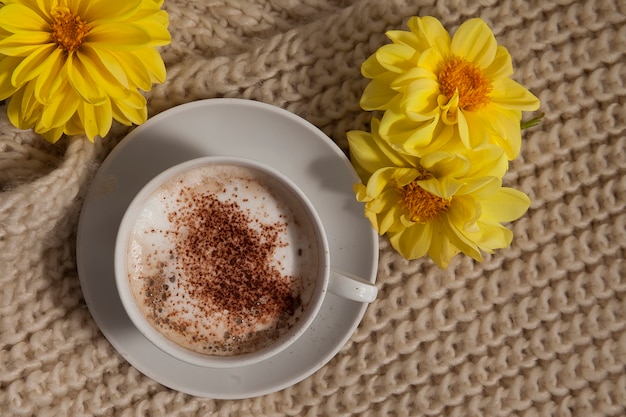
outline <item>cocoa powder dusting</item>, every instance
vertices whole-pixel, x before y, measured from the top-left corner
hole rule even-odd
[[[289,319],[300,305],[299,295],[294,290],[292,277],[283,276],[272,261],[273,254],[278,247],[285,244],[279,237],[288,228],[286,223],[265,224],[249,215],[233,200],[221,201],[212,193],[199,193],[190,188],[184,188],[179,195],[180,209],[169,214],[168,219],[174,227],[166,233],[175,238],[176,268],[179,275],[184,275],[185,290],[209,316],[216,313],[231,315],[227,331],[223,335],[226,345],[233,341],[245,341],[249,346],[235,347],[241,352],[255,349],[259,343],[278,336],[278,329],[288,325]],[[160,320],[162,326],[164,320],[171,330],[182,333],[196,325],[187,318],[171,316]],[[273,323],[271,328],[257,335],[249,330],[259,324]],[[152,287],[166,288],[168,278],[160,277]],[[159,308],[159,302],[153,300],[153,308]]]

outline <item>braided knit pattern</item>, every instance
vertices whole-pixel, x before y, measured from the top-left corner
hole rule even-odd
[[[115,125],[108,137],[93,144],[79,136],[51,145],[31,132],[14,128],[7,120],[5,106],[0,106],[0,411],[2,417],[23,416],[364,416],[466,416],[585,416],[626,416],[626,2],[617,0],[449,0],[165,0],[173,42],[162,50],[169,78],[147,94],[151,116],[179,104],[205,98],[232,97],[252,99],[280,106],[312,122],[347,152],[346,130],[366,129],[371,115],[359,108],[359,99],[367,81],[359,74],[362,61],[387,41],[385,30],[406,29],[405,20],[412,15],[434,15],[451,31],[470,17],[482,17],[514,58],[515,78],[538,96],[546,116],[539,126],[524,132],[521,154],[504,177],[505,185],[523,190],[533,200],[529,212],[511,225],[515,237],[511,247],[487,256],[481,264],[459,255],[445,272],[426,259],[408,262],[394,252],[385,238],[380,238],[379,299],[369,306],[359,327],[336,357],[309,378],[279,392],[246,400],[217,400],[193,397],[164,387],[131,367],[100,333],[84,301],[76,270],[75,232],[83,197],[98,166],[129,129]]]

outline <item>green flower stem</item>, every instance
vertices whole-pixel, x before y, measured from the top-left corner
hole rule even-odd
[[[540,113],[535,117],[531,119],[526,121],[522,121],[520,125],[522,130],[533,127],[539,124],[541,120],[542,120],[545,114],[544,113]]]

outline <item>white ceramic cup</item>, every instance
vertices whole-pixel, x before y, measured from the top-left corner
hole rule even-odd
[[[356,302],[370,303],[376,299],[378,289],[372,283],[355,275],[339,271],[331,267],[329,246],[323,224],[313,205],[302,191],[284,175],[272,168],[250,159],[227,156],[209,156],[188,161],[172,167],[158,175],[146,184],[134,198],[123,216],[116,239],[114,267],[117,288],[123,305],[132,322],[149,341],[171,356],[188,363],[205,367],[223,368],[244,366],[270,357],[285,349],[297,340],[310,326],[317,315],[328,292]],[[147,202],[157,189],[173,178],[181,174],[208,165],[237,166],[252,169],[268,175],[282,187],[283,192],[290,193],[292,199],[299,202],[301,212],[305,213],[314,233],[318,257],[317,261],[318,267],[314,274],[314,288],[298,320],[290,327],[288,331],[268,345],[251,352],[226,356],[199,352],[183,347],[162,334],[146,317],[137,303],[129,282],[129,266],[130,236],[141,214],[146,208]]]

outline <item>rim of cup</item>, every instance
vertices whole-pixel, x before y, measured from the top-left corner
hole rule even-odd
[[[252,364],[269,358],[286,349],[302,335],[311,325],[318,313],[328,290],[330,270],[330,258],[329,247],[323,224],[314,206],[302,190],[286,176],[274,168],[252,159],[232,156],[207,156],[193,159],[173,166],[159,173],[141,188],[126,209],[117,232],[114,255],[114,267],[116,287],[124,308],[134,326],[156,347],[173,357],[185,362],[204,367],[220,368],[239,367]],[[308,304],[295,324],[284,334],[268,345],[253,352],[227,356],[214,355],[196,352],[179,345],[166,337],[155,328],[136,304],[129,282],[127,268],[129,236],[145,202],[159,186],[180,174],[207,165],[233,165],[247,167],[269,175],[296,197],[313,226],[318,248],[318,269],[315,288]]]

